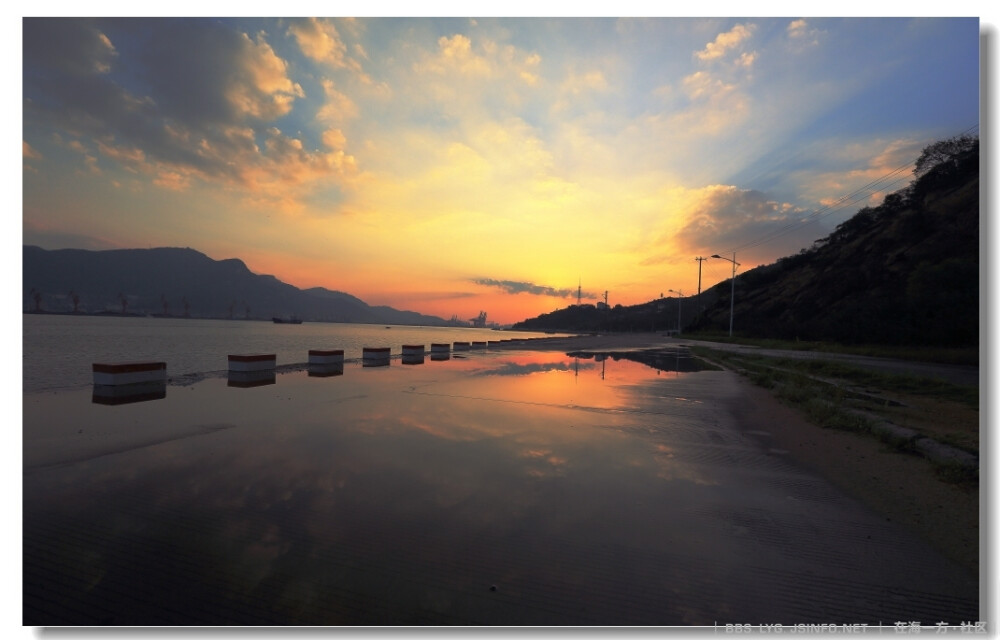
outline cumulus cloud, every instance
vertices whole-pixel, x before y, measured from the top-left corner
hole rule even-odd
[[[308,194],[309,186],[330,179],[345,184],[357,169],[354,158],[343,153],[344,141],[323,135],[326,150],[309,150],[300,136],[287,136],[267,124],[290,113],[305,91],[291,76],[288,63],[273,50],[264,33],[249,35],[216,21],[173,19],[155,20],[155,27],[148,30],[141,54],[127,55],[112,45],[115,29],[124,33],[143,28],[143,19],[87,20],[26,19],[25,24],[24,90],[26,123],[45,124],[96,146],[103,158],[161,188],[184,191],[198,182],[213,182],[225,187],[246,190],[251,199],[271,199],[292,185],[299,190],[279,196],[285,202]],[[120,73],[144,78],[142,94],[127,90],[119,81]],[[353,114],[350,103],[338,103],[337,112],[342,119]],[[86,160],[91,170],[96,168],[96,158]]]
[[[476,284],[499,288],[509,294],[518,294],[523,293],[534,295],[564,298],[573,298],[577,296],[578,290],[566,288],[562,289],[526,282],[485,278],[471,280]],[[581,293],[581,297],[589,300],[598,299],[599,295],[585,291]]]
[[[226,91],[226,96],[239,115],[269,121],[289,113],[295,99],[304,97],[304,93],[300,85],[292,81],[287,74],[287,63],[275,54],[273,50],[260,33],[253,41],[247,34],[241,34],[242,41],[241,54],[232,79]]]
[[[684,78],[682,84],[684,91],[691,100],[702,100],[719,99],[734,91],[736,87],[732,84],[727,84],[720,79],[705,71],[698,71]]]
[[[38,160],[42,159],[42,154],[36,150],[26,141],[22,141],[22,157],[25,159],[29,159]]]
[[[360,63],[355,59],[347,55],[348,47],[340,35],[333,21],[328,19],[309,18],[292,20],[286,33],[294,38],[300,49],[307,58],[333,69],[347,69],[363,77],[368,78],[362,71]],[[360,58],[368,60],[368,56],[361,43],[356,43],[353,47],[354,53]],[[357,21],[343,22],[356,37],[358,32]]]
[[[337,150],[342,149],[346,146],[346,137],[340,129],[328,129],[323,133],[322,138],[324,145],[329,148]]]
[[[751,37],[756,28],[755,24],[748,24],[744,25],[737,25],[727,32],[719,34],[713,42],[708,43],[704,49],[695,53],[695,55],[699,60],[706,61],[716,60],[722,58],[731,50],[735,49]]]
[[[331,21],[313,18],[292,21],[287,32],[294,37],[303,54],[314,61],[330,64],[336,67],[346,67],[346,54],[347,48],[338,33],[335,26]]]
[[[785,255],[793,253],[823,234],[823,230],[800,222],[809,212],[788,203],[779,202],[756,190],[739,188],[731,185],[711,185],[700,189],[684,191],[672,198],[671,226],[653,235],[653,240],[643,250],[646,256],[640,263],[646,266],[677,261],[676,255],[684,255],[684,261],[690,260],[689,256],[730,250],[771,236],[780,230],[781,234],[765,247],[761,249],[754,248],[753,255]]]
[[[305,96],[301,86],[290,78],[287,62],[276,54],[263,33],[250,35],[216,22],[188,20],[159,21],[150,32],[148,45],[139,59],[129,61],[134,65],[139,65],[148,77],[151,98],[162,115],[173,118],[189,126],[202,127],[214,124],[227,124],[237,121],[269,121],[287,114],[297,99]]]
[[[811,27],[805,19],[800,19],[790,22],[786,28],[786,32],[789,39],[799,50],[808,46],[815,46],[819,44],[819,37],[821,33],[819,29]]]
[[[683,78],[680,87],[682,93],[689,101],[686,108],[675,110],[657,119],[663,122],[664,130],[674,136],[688,139],[701,135],[715,136],[725,132],[734,130],[745,122],[750,112],[750,99],[747,93],[741,90],[738,84],[725,81],[716,75],[705,71],[698,71]],[[657,122],[650,122],[655,126]]]
[[[443,36],[438,40],[439,49],[437,55],[428,58],[414,66],[417,71],[445,75],[451,73],[457,73],[461,75],[489,76],[492,70],[492,66],[485,56],[473,52],[471,39],[461,34],[455,34],[451,37]]]
[[[118,53],[110,40],[93,22],[70,18],[24,18],[23,23],[23,51],[25,60],[31,60],[32,64],[53,71],[70,75],[91,75],[107,73]]]
[[[406,81],[412,83],[413,96],[429,100],[450,114],[461,116],[468,114],[470,109],[479,110],[489,105],[518,105],[524,98],[524,90],[537,88],[542,84],[539,69],[541,58],[536,52],[526,52],[515,47],[486,38],[474,40],[463,34],[439,37],[436,50],[421,52],[411,67],[414,73]]]
[[[324,90],[325,102],[318,112],[316,118],[322,123],[341,123],[358,116],[358,109],[355,103],[344,93],[338,90],[332,80],[324,78],[321,82]]]
[[[688,99],[685,106],[680,100],[664,119],[668,124],[668,130],[679,132],[682,137],[698,135],[716,136],[724,132],[734,131],[746,121],[752,107],[747,81],[758,58],[757,52],[743,50],[743,45],[748,42],[756,28],[754,24],[738,25],[729,31],[719,35],[701,51],[695,52],[695,57],[702,62],[709,63],[686,75],[674,86],[668,85],[657,87],[653,93],[663,98],[666,104],[681,97]]]

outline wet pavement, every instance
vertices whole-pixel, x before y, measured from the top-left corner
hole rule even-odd
[[[650,365],[592,354],[508,351],[370,368],[355,364],[321,376],[293,370],[247,385],[213,377],[131,401],[102,402],[88,390],[24,395],[24,619],[27,626],[88,625],[514,625],[896,624],[973,621],[979,615],[977,578],[769,447],[767,428],[735,420],[744,387],[733,372],[696,370],[683,351]]]

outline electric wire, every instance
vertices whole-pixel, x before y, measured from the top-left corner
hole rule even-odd
[[[816,209],[806,216],[795,220],[777,229],[773,230],[743,244],[717,254],[734,253],[743,250],[757,247],[770,242],[794,230],[800,229],[804,226],[816,222],[861,200],[866,199],[877,193],[884,192],[907,179],[910,171],[916,162],[909,162],[858,188],[851,192],[840,197],[832,203]],[[978,123],[961,132],[956,137],[966,136],[979,129]]]

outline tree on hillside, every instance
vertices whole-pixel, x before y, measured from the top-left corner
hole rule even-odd
[[[961,136],[928,145],[915,163],[914,178],[908,187],[886,196],[880,205],[863,208],[829,234],[798,254],[780,259],[773,265],[752,269],[739,277],[735,302],[736,331],[751,336],[856,343],[962,346],[977,345],[979,329],[979,201],[978,197],[979,149],[977,136]],[[724,330],[729,320],[728,291],[718,291],[719,301],[694,322],[693,330]]]
[[[978,137],[962,135],[934,143],[926,147],[916,161],[913,172],[915,176],[919,178],[933,168],[941,166],[957,166],[964,154],[974,149],[978,151]]]

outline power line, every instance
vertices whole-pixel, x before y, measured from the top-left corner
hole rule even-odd
[[[839,198],[832,203],[814,210],[807,216],[793,221],[776,230],[729,250],[731,252],[754,247],[764,244],[806,224],[811,224],[829,215],[858,200],[859,195],[866,198],[874,193],[884,190],[885,186],[875,188],[881,183],[894,177],[898,179],[889,184],[894,184],[902,179],[897,176],[914,166],[912,162],[899,167],[888,173]]]
[[[885,191],[894,186],[905,179],[904,172],[908,174],[914,162],[903,165],[839,198],[832,203],[819,208],[802,218],[793,221],[744,244],[730,249],[721,253],[730,253],[759,246],[772,241],[805,225],[813,223],[821,219],[874,194]],[[966,136],[980,127],[976,124],[961,132],[957,137]]]
[[[752,248],[765,244],[803,226],[817,222],[852,205],[856,204],[868,198],[873,194],[886,191],[898,184],[908,180],[908,176],[901,176],[877,189],[869,189],[849,194],[833,203],[815,211],[806,217],[791,223],[755,240],[730,250],[729,252]],[[881,180],[892,174],[886,174]]]

